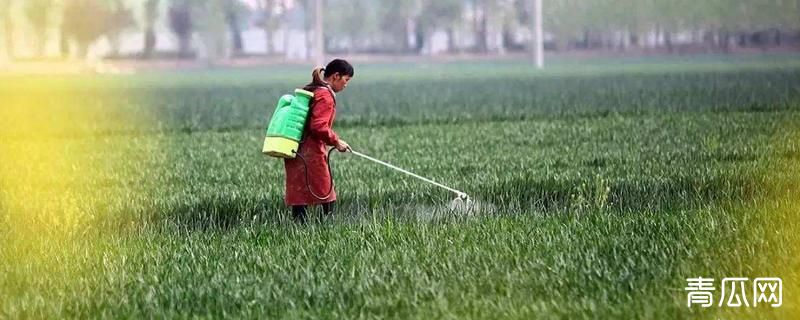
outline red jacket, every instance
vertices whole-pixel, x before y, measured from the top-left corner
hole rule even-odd
[[[285,160],[286,181],[285,198],[286,205],[304,205],[328,203],[336,200],[336,192],[331,188],[332,180],[330,175],[326,158],[328,146],[335,146],[338,142],[338,135],[331,129],[335,116],[335,98],[331,90],[325,87],[315,89],[309,117],[298,152],[305,160],[305,165],[299,157]],[[308,191],[309,186],[317,196],[325,196],[330,187],[331,193],[326,199],[318,199]],[[306,181],[306,165],[308,172],[308,181]]]

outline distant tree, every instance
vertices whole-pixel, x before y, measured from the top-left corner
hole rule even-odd
[[[490,49],[495,49],[504,50],[503,46],[492,48],[489,45],[489,39],[494,36],[488,32],[500,29],[501,33],[508,33],[510,29],[513,25],[518,24],[520,14],[517,10],[514,0],[469,0],[467,3],[472,13],[472,19],[471,23],[474,34],[475,51],[482,53],[488,53]],[[533,6],[525,4],[518,4],[525,9]]]
[[[231,38],[232,56],[242,56],[244,53],[244,46],[242,34],[242,29],[243,25],[247,20],[249,13],[248,7],[239,0],[223,0],[222,6],[223,6],[225,13],[225,21],[230,32]]]
[[[281,1],[271,0],[260,0],[257,2],[258,6],[258,16],[255,25],[263,29],[265,34],[265,48],[266,54],[270,54],[274,51],[273,42],[273,33],[280,25],[280,18],[276,12],[282,9]]]
[[[488,52],[488,44],[487,39],[488,33],[487,4],[487,0],[471,0],[471,4],[473,9],[473,27],[475,31],[474,35],[475,39],[475,49],[479,52]]]
[[[151,58],[155,50],[157,43],[157,39],[155,31],[155,24],[159,14],[159,0],[146,0],[144,3],[144,40],[142,56],[146,59]]]
[[[426,40],[431,32],[441,29],[447,33],[448,39],[448,51],[453,52],[456,50],[454,42],[454,30],[455,26],[463,16],[464,4],[464,0],[424,0],[422,4],[421,12],[417,21],[417,40],[418,38],[417,49],[419,50],[423,48]]]
[[[230,7],[235,0],[192,0],[191,13],[193,20],[194,30],[196,30],[202,45],[202,57],[207,63],[212,64],[222,58],[228,57],[228,38],[225,32],[231,30],[229,20]],[[236,42],[241,40],[232,39]]]
[[[333,39],[344,40],[347,45],[347,49],[350,53],[366,46],[377,31],[377,3],[369,0],[330,0],[326,9],[331,13],[327,15],[326,31],[329,31],[328,37]]]
[[[398,51],[404,53],[412,52],[417,50],[411,47],[409,39],[414,28],[417,24],[417,19],[421,10],[421,0],[381,0],[377,10],[378,10],[377,16],[379,21],[378,28],[383,34],[389,34],[396,46]],[[416,44],[415,47],[420,47]]]
[[[243,42],[241,32],[242,26],[249,12],[244,4],[239,0],[173,0],[169,10],[170,27],[179,42],[179,56],[185,58],[191,56],[191,44],[192,34],[196,31],[203,46],[205,57],[211,63],[227,54],[226,36],[225,31],[230,31],[232,42],[232,55],[240,55],[243,51]]]
[[[179,48],[178,57],[185,58],[192,56],[191,39],[194,26],[192,16],[191,0],[173,0],[168,10],[169,24],[171,30],[177,38]]]
[[[6,58],[10,60],[14,60],[14,49],[13,28],[13,24],[11,18],[11,7],[13,0],[0,0],[0,20],[2,23],[1,25],[3,29],[4,49]]]
[[[691,32],[693,41],[712,43],[716,50],[724,52],[730,51],[735,33],[741,38],[738,42],[747,43],[747,36],[754,31],[787,28],[797,28],[800,21],[798,17],[798,0],[766,1],[730,0],[596,0],[589,1],[579,0],[561,0],[559,1],[545,1],[544,8],[545,12],[544,16],[546,29],[561,39],[577,39],[580,46],[587,47],[605,46],[624,49],[628,46],[650,46],[641,39],[650,38],[655,40],[654,45],[662,47],[668,51],[676,51],[676,40],[674,35],[679,32]]]
[[[59,41],[58,43],[59,47],[59,51],[60,57],[64,58],[69,57],[70,53],[70,36],[68,31],[67,26],[64,20],[66,12],[62,11],[62,20],[59,27]],[[66,8],[62,9],[66,11]]]
[[[78,57],[87,58],[88,49],[95,41],[104,36],[109,40],[112,48],[112,54],[116,54],[119,47],[119,35],[125,30],[133,26],[134,22],[132,11],[124,6],[121,0],[108,1],[104,0],[64,0],[63,6],[61,32],[61,51],[63,56],[68,53],[70,43],[75,44]]]
[[[25,16],[31,26],[35,36],[34,47],[35,57],[44,57],[47,40],[47,29],[50,23],[50,13],[52,10],[54,4],[54,0],[26,0],[24,3],[24,10]]]
[[[133,11],[122,3],[122,0],[109,1],[107,14],[104,18],[106,22],[104,34],[108,40],[111,47],[111,56],[118,56],[120,43],[120,35],[126,30],[135,26],[135,19],[133,15]]]
[[[62,24],[62,32],[66,40],[71,41],[76,45],[78,57],[86,58],[89,46],[105,34],[109,28],[109,23],[113,18],[113,13],[107,5],[108,3],[102,0],[65,0]]]

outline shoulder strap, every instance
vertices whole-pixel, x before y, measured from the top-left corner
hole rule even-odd
[[[307,86],[303,88],[304,90],[312,92],[317,91],[315,90],[321,88],[319,87],[323,87],[325,88],[330,92],[332,97],[334,101],[334,106],[336,103],[336,95],[332,88],[328,85],[324,86],[320,86],[314,87]],[[313,99],[312,102],[310,106],[309,105],[310,108],[313,107]]]

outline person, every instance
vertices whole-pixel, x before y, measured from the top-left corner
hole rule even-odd
[[[340,152],[347,152],[351,147],[336,134],[332,128],[336,111],[336,93],[343,91],[354,74],[354,70],[351,64],[341,59],[335,59],[322,68],[313,69],[311,82],[302,89],[314,93],[310,106],[309,116],[298,150],[298,157],[285,160],[285,204],[291,207],[293,218],[296,222],[305,223],[307,219],[306,209],[310,205],[322,205],[324,214],[331,216],[334,212],[335,202],[337,198],[327,160],[327,146],[331,146]]]

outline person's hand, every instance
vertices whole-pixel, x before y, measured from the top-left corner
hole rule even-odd
[[[351,148],[348,143],[340,139],[335,147],[339,152],[346,152],[350,150],[351,150]]]

